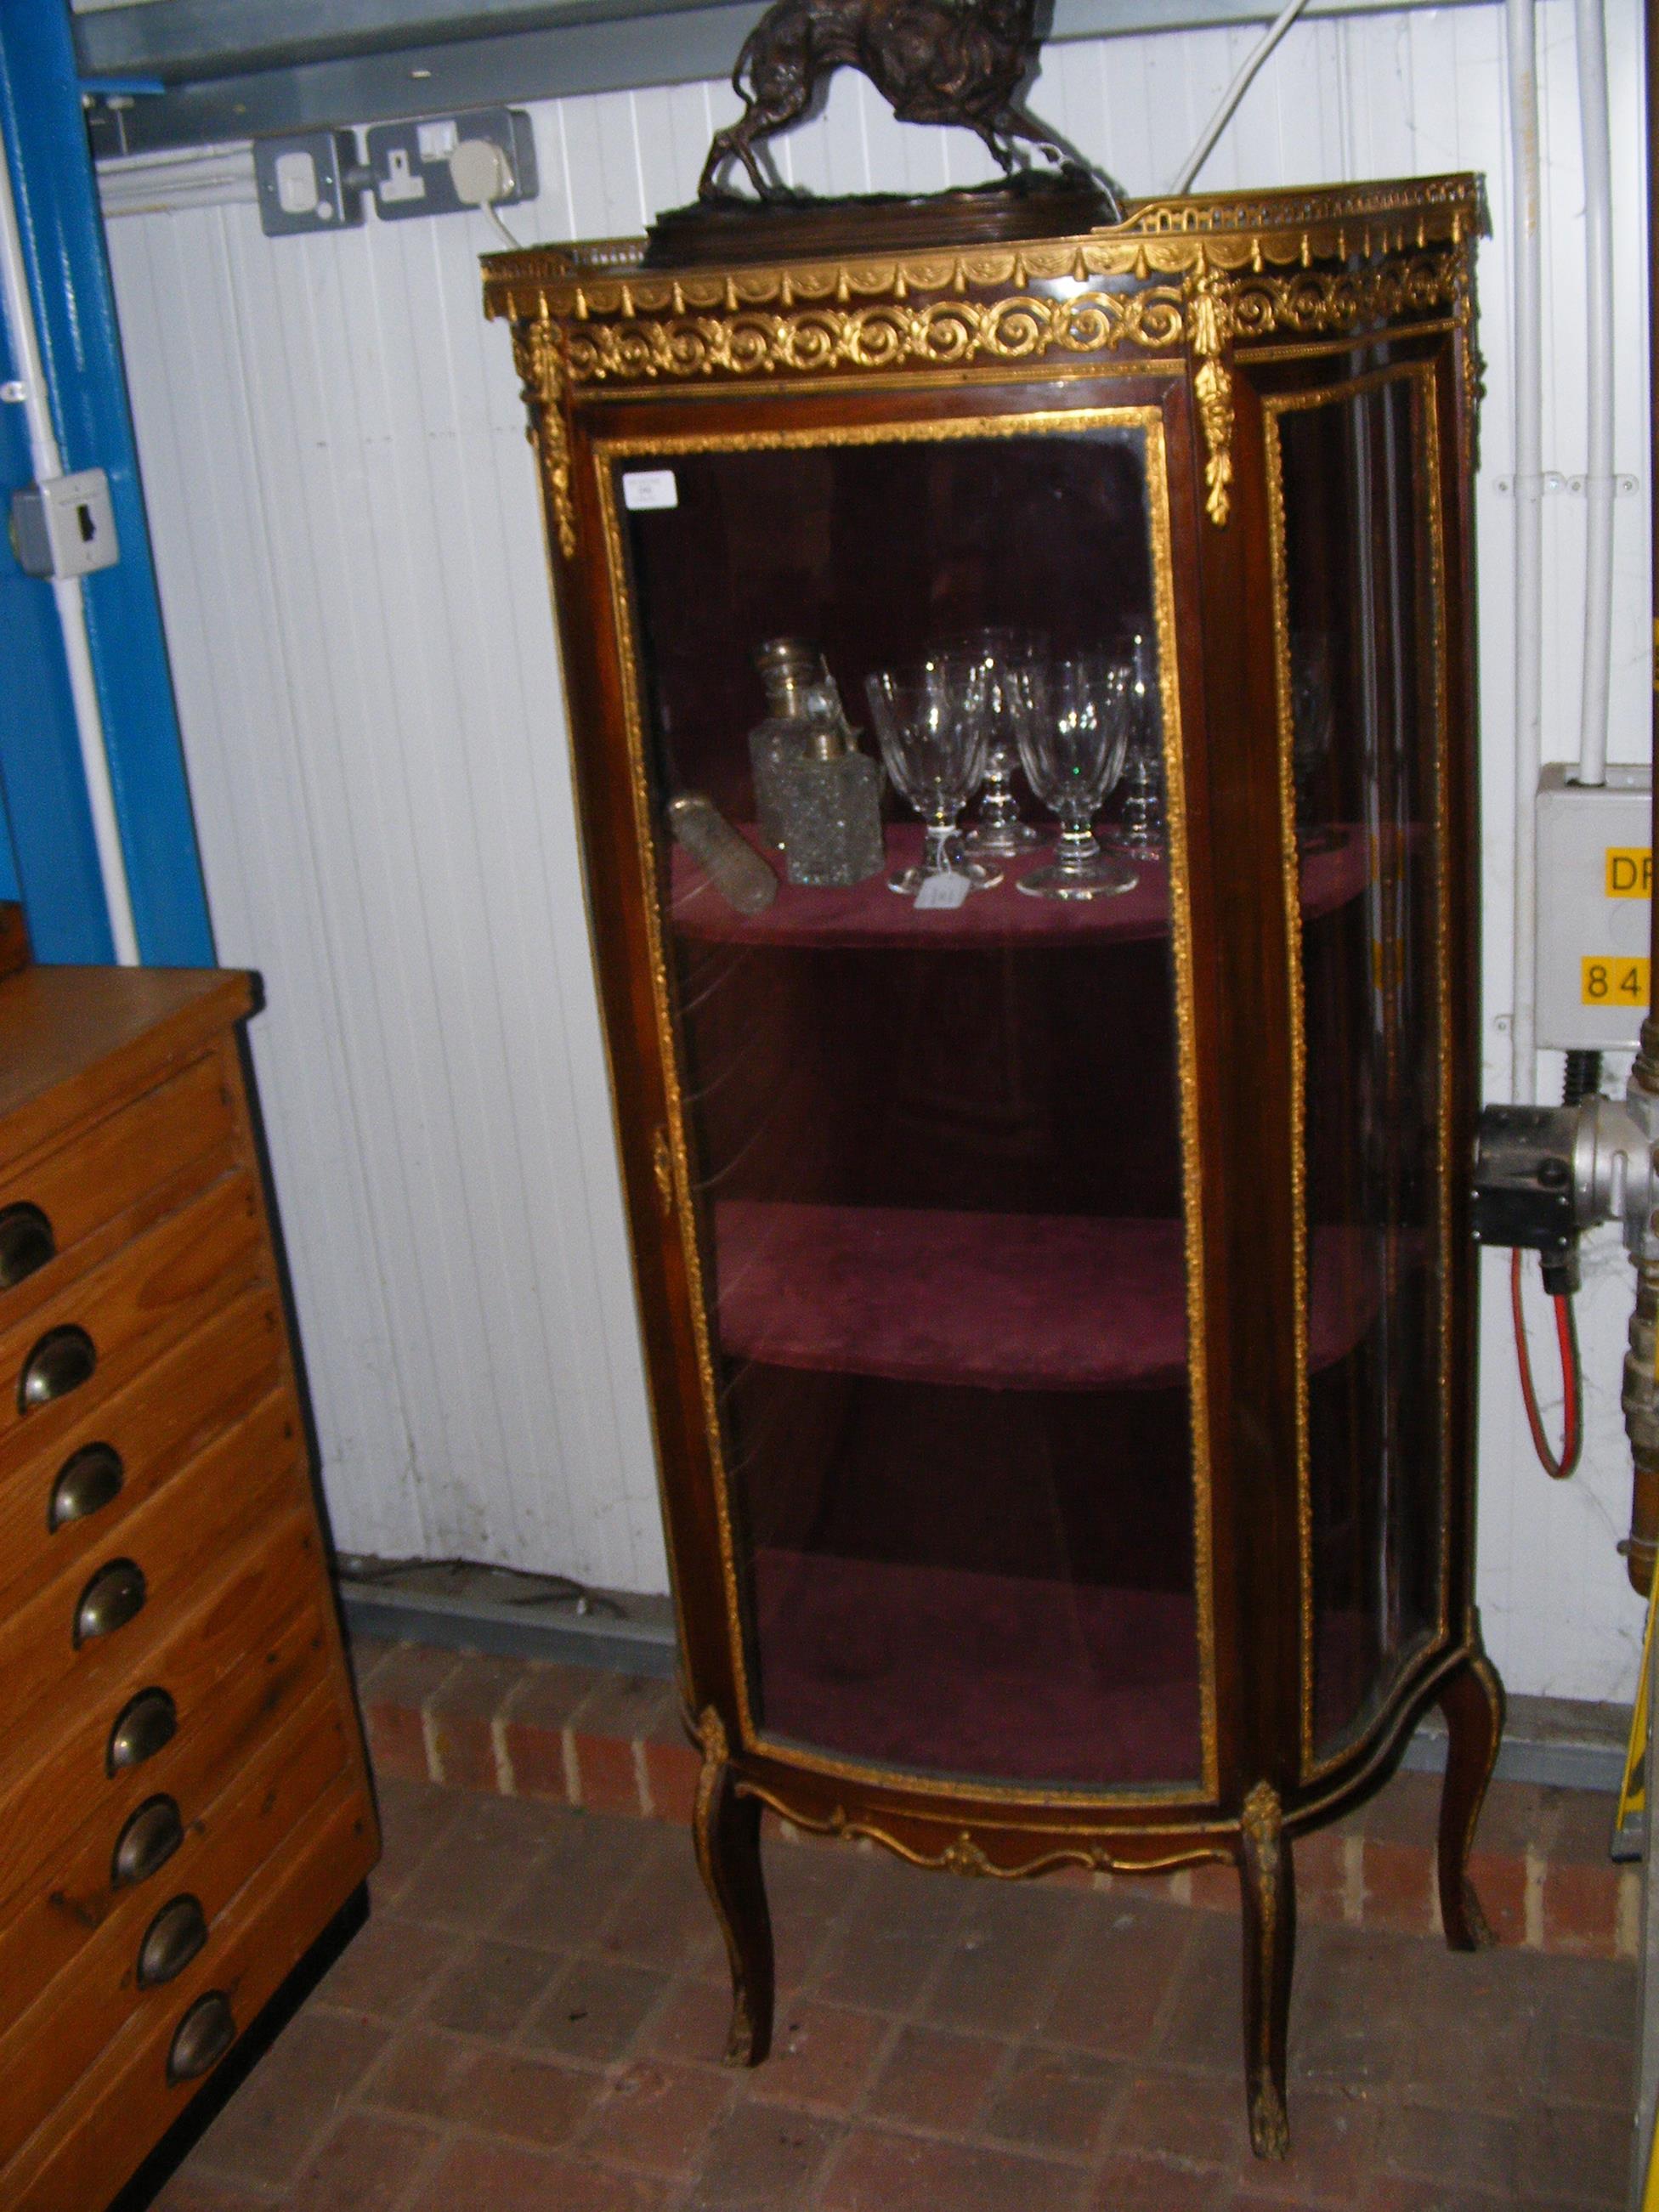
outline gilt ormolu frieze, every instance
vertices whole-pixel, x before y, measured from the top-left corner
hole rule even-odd
[[[1077,238],[955,252],[660,273],[640,270],[638,240],[491,256],[486,280],[487,312],[520,323],[550,322],[560,329],[565,372],[576,387],[755,375],[818,375],[1027,361],[1048,355],[1173,350],[1192,336],[1194,297],[1224,301],[1237,342],[1389,328],[1455,311],[1484,213],[1474,179],[1353,194],[1352,218],[1334,222],[1294,194],[1249,203],[1143,204],[1121,225]]]
[[[1337,338],[1454,322],[1465,334],[1465,381],[1473,400],[1480,372],[1468,337],[1473,243],[1485,220],[1477,181],[1458,179],[1340,195],[1316,204],[1299,194],[1137,206],[1122,224],[1073,239],[935,252],[659,273],[641,269],[634,240],[493,256],[486,275],[486,311],[514,322],[526,398],[556,431],[545,454],[562,548],[568,556],[570,503],[556,420],[569,400],[653,387],[905,375],[1036,365],[1082,370],[1115,357],[1191,357],[1206,457],[1206,511],[1224,526],[1231,504],[1233,356],[1277,339]]]

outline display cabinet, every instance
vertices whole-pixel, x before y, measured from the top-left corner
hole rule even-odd
[[[1503,1714],[1472,1602],[1474,1284],[1463,1190],[1474,1108],[1474,842],[1470,484],[1479,369],[1472,325],[1478,182],[1453,179],[1136,205],[1120,226],[1038,241],[926,246],[840,252],[718,266],[650,267],[636,242],[502,253],[486,264],[487,309],[510,321],[544,494],[592,919],[656,1425],[689,1723],[703,1751],[696,1846],[732,1955],[734,2060],[766,2054],[773,1971],[757,1839],[762,1808],[959,1875],[1237,1863],[1244,1903],[1246,2079],[1256,2150],[1283,2153],[1285,2023],[1294,1930],[1292,1841],[1378,1786],[1428,1703],[1443,1705],[1451,1740],[1439,1839],[1440,1906],[1454,1947],[1484,1939],[1465,1864]],[[1133,661],[1160,820],[1109,896],[1024,897],[1033,854],[935,907],[864,878],[804,885],[760,838],[750,732],[766,714],[756,648],[787,638],[819,653],[873,755],[866,678],[991,626],[1048,661]],[[687,794],[706,798],[778,878],[769,902],[746,900],[672,832]],[[880,799],[888,861],[915,858],[921,824],[890,782]],[[1019,811],[1050,840],[1054,823],[1019,777]]]

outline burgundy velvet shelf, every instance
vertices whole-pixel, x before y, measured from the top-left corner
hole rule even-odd
[[[954,911],[917,912],[914,901],[887,888],[886,872],[920,860],[923,837],[920,823],[898,823],[886,826],[887,870],[846,890],[808,890],[781,881],[773,906],[752,918],[734,912],[684,849],[672,848],[672,920],[679,933],[696,940],[821,949],[1018,946],[1103,940],[1129,942],[1165,936],[1170,927],[1169,879],[1163,862],[1132,862],[1139,879],[1130,892],[1074,903],[1028,896],[1018,890],[1017,878],[1049,860],[1048,849],[1006,865],[1003,882],[989,890],[974,893]],[[1303,912],[1310,919],[1335,909],[1359,895],[1366,880],[1363,831],[1342,832],[1340,842],[1307,856]],[[759,849],[758,831],[741,824],[744,836]]]
[[[1009,1389],[1089,1390],[1176,1386],[1188,1370],[1183,1227],[1178,1221],[834,1206],[733,1200],[714,1205],[720,1338],[726,1353],[780,1366],[908,1381]],[[1377,1275],[1365,1231],[1330,1227],[1313,1232],[1310,1353],[1315,1369],[1334,1364],[1360,1340],[1377,1309]]]
[[[907,1769],[1002,1780],[1095,1784],[1196,1782],[1200,1777],[1196,1611],[1191,1595],[1077,1584],[920,1565],[898,1565],[762,1547],[754,1558],[763,1723],[768,1731],[816,1747]]]

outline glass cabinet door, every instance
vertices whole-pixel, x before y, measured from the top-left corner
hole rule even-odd
[[[648,885],[660,935],[665,1045],[674,1069],[729,1562],[749,1719],[769,1744],[879,1771],[1078,1790],[1213,1785],[1202,1415],[1193,1079],[1178,1040],[1189,1033],[1180,756],[1163,427],[1156,409],[1121,407],[1040,416],[607,442],[599,447]],[[703,793],[781,878],[787,864],[762,837],[749,733],[767,713],[756,649],[789,638],[819,652],[873,758],[866,681],[988,628],[1014,633],[1044,666],[1083,654],[1141,659],[1161,848],[1126,861],[1132,888],[1079,902],[1024,896],[1019,878],[1051,859],[1055,823],[1017,772],[1013,792],[1046,849],[995,863],[1002,880],[933,910],[888,884],[921,850],[919,816],[884,775],[879,868],[832,887],[781,881],[771,904],[745,914],[670,830],[670,800]]]
[[[1269,401],[1269,465],[1275,501],[1281,740],[1299,879],[1304,1284],[1301,1432],[1307,1534],[1304,1753],[1311,1766],[1328,1762],[1377,1710],[1399,1669],[1443,1625],[1446,1357],[1444,1179],[1448,1117],[1443,898],[1444,705],[1435,391],[1430,370],[1405,365],[1327,391]],[[1345,895],[1316,917],[1305,893],[1312,877],[1340,872]]]

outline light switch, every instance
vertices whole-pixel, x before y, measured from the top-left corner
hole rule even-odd
[[[353,227],[363,220],[362,194],[357,176],[355,139],[349,131],[319,131],[254,141],[255,179],[262,228],[268,236],[290,235]]]
[[[311,151],[297,148],[280,154],[274,163],[278,203],[283,213],[296,216],[312,213],[319,205],[316,163]]]
[[[78,576],[114,565],[120,556],[107,478],[103,470],[95,468],[24,487],[12,495],[11,537],[19,565],[30,575],[64,578]]]

